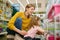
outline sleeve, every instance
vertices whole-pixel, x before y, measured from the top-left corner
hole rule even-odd
[[[21,12],[17,12],[11,19],[8,24],[8,28],[12,30],[15,29],[14,23],[15,23],[16,18],[20,17],[21,16]]]

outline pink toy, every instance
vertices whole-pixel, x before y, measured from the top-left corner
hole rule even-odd
[[[54,40],[55,39],[54,35],[49,35],[48,40]]]
[[[60,4],[57,4],[53,5],[48,13],[48,19],[50,20],[54,18],[52,17],[55,17],[60,16]],[[54,12],[54,13],[53,14],[53,12]]]
[[[58,32],[56,35],[56,40],[60,40],[60,36]]]

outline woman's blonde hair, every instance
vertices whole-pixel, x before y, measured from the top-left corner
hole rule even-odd
[[[31,27],[34,25],[39,25],[38,22],[40,19],[41,18],[35,15],[33,16],[32,16],[30,24],[30,28]]]
[[[25,8],[25,12],[26,11],[28,11],[26,9],[32,7],[34,7],[35,10],[35,6],[32,4],[27,4]]]

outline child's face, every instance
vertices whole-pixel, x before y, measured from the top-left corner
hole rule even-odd
[[[40,27],[40,20],[38,20],[38,24]]]

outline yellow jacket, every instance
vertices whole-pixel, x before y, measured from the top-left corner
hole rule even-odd
[[[27,18],[24,14],[24,12],[17,12],[11,19],[8,24],[8,28],[12,30],[15,28],[14,23],[17,17],[18,19],[18,17],[22,18],[22,30],[28,30],[29,28],[29,26],[28,26],[30,22],[31,18]]]

